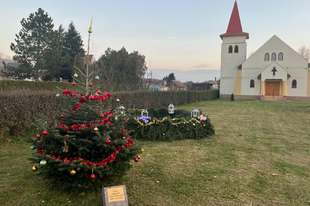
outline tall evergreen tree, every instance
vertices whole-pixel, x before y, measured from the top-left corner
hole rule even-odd
[[[85,55],[85,51],[83,48],[83,43],[82,38],[79,32],[76,30],[74,25],[72,21],[69,25],[68,29],[65,33],[64,38],[64,47],[63,56],[68,54],[70,59],[70,61],[68,67],[63,70],[62,73],[62,77],[71,81],[72,71],[74,64],[75,60],[77,56],[82,57]]]
[[[105,51],[105,54],[101,56],[97,62],[97,66],[98,66],[101,79],[101,83],[106,86],[107,85],[111,87],[107,89],[120,90],[131,90],[138,89],[139,84],[139,80],[143,77],[147,68],[144,55],[139,54],[139,52],[135,51],[129,54],[123,46],[119,51],[113,50],[109,48]]]
[[[46,64],[46,69],[44,73],[44,80],[55,80],[53,79],[59,80],[59,78],[64,70],[68,70],[70,66],[71,62],[70,61],[70,57],[68,53],[64,51],[64,39],[65,35],[64,28],[60,25],[58,30],[55,31],[53,36],[52,37],[50,45],[44,52],[44,57]]]
[[[40,72],[44,71],[46,68],[46,63],[44,59],[44,52],[50,45],[52,40],[55,33],[53,29],[54,26],[53,21],[43,9],[39,8],[35,13],[31,13],[27,19],[23,18],[21,22],[22,28],[19,33],[14,36],[16,36],[15,43],[11,43],[10,49],[16,54],[13,57],[14,60],[21,64],[18,69],[21,72],[19,76],[23,78],[29,77],[33,76],[38,77]]]

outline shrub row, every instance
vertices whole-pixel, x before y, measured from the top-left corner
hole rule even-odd
[[[71,83],[54,82],[48,81],[41,81],[43,82],[35,81],[29,81],[11,80],[1,80],[0,83],[0,91],[9,91],[23,89],[28,89],[36,91],[57,91],[57,87],[61,88],[72,89],[73,89],[73,87]]]
[[[0,138],[3,133],[5,128],[8,128],[11,135],[17,135],[27,129],[31,128],[34,119],[40,115],[44,115],[52,117],[55,110],[62,107],[63,103],[61,99],[55,97],[56,92],[25,90],[18,90],[14,91],[0,92]],[[192,91],[179,91],[157,92],[150,92],[146,91],[144,92],[116,93],[112,94],[111,98],[107,101],[108,106],[110,106],[112,110],[121,104],[128,109],[156,107],[154,108],[167,107],[171,102],[175,105],[185,104],[198,101],[212,100],[218,98],[218,90],[213,91],[206,91],[202,92]],[[117,102],[116,99],[120,99],[120,102]]]

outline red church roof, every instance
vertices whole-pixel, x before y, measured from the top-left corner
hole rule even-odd
[[[249,34],[245,32],[242,31],[242,28],[239,13],[238,8],[236,0],[235,2],[232,13],[230,19],[228,27],[226,33],[220,35],[221,38],[229,36],[246,36],[246,39],[249,39]]]

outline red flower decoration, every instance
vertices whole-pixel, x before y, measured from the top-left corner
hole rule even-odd
[[[91,179],[94,179],[95,177],[94,173],[93,175],[92,173],[90,176]]]
[[[72,85],[75,86],[77,84],[74,82],[72,82]]]
[[[110,144],[111,141],[108,139],[106,140],[106,144]]]
[[[49,133],[47,131],[42,131],[44,132],[41,134],[46,135]]]

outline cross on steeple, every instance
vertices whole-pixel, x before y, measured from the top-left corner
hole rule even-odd
[[[275,76],[275,72],[277,72],[276,67],[272,67],[274,68],[271,70],[273,72],[273,76]]]

